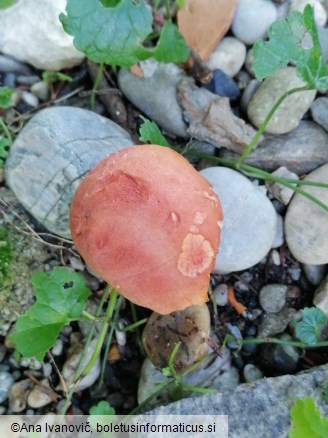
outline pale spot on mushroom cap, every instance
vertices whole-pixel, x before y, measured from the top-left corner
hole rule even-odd
[[[211,264],[215,255],[214,251],[210,242],[206,240],[204,236],[200,234],[194,234],[188,233],[185,237],[182,244],[182,252],[180,253],[177,266],[179,271],[185,276],[193,278],[205,271]]]
[[[171,220],[174,224],[178,224],[180,221],[180,217],[178,213],[174,211],[173,210],[170,214],[170,218]]]
[[[199,233],[199,228],[197,226],[193,225],[191,225],[189,229],[191,232],[196,234]]]
[[[223,223],[222,219],[221,221],[220,219],[217,223],[217,224],[221,231],[222,231]]]
[[[203,224],[204,220],[205,220],[206,216],[203,212],[197,211],[194,216],[194,222],[196,225],[200,225]]]
[[[206,199],[208,199],[212,201],[214,201],[214,202],[213,206],[214,205],[218,202],[218,199],[216,195],[212,193],[212,194],[207,191],[203,191],[203,193]]]

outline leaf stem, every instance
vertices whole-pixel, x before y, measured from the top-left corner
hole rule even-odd
[[[269,338],[257,338],[238,340],[237,341],[239,344],[244,345],[257,344],[270,343],[277,344],[294,346],[303,349],[320,348],[324,347],[328,347],[328,341],[323,341],[317,342],[314,344],[309,344],[299,341],[293,341],[275,338],[271,338],[267,337]]]
[[[103,62],[99,64],[99,65],[97,73],[92,90],[92,92],[90,100],[90,105],[91,111],[94,111],[95,109],[95,102],[96,92],[99,86],[103,71],[104,64]]]
[[[100,389],[102,386],[104,382],[105,366],[106,368],[107,358],[108,354],[112,340],[114,331],[118,321],[120,309],[122,305],[123,300],[123,296],[119,296],[115,308],[112,324],[111,324],[106,343],[103,360],[101,370],[99,382],[97,387]]]
[[[101,330],[99,334],[95,348],[91,357],[88,363],[84,369],[81,374],[83,376],[87,375],[93,367],[100,353],[109,325],[109,321],[112,317],[115,307],[118,296],[118,293],[116,289],[112,289],[110,296],[108,305],[105,316],[105,321],[102,325]]]
[[[284,100],[289,96],[297,92],[309,90],[309,86],[307,84],[306,86],[300,87],[295,88],[288,91],[281,96],[279,98],[276,102],[271,109],[255,134],[252,140],[237,161],[236,168],[239,169],[240,165],[244,160],[251,152],[257,144],[262,134],[269,123],[274,114]]]
[[[10,147],[11,146],[13,141],[12,142],[12,137],[10,132],[7,126],[2,117],[0,117],[0,126],[3,131],[5,135],[8,139],[10,143]]]
[[[166,15],[168,20],[171,19],[171,15],[170,4],[169,0],[165,0],[164,3],[165,3]]]

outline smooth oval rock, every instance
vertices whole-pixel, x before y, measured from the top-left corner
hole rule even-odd
[[[14,379],[10,373],[6,371],[1,371],[0,374],[0,403],[3,403],[8,398],[10,389],[14,383]]]
[[[276,313],[283,309],[285,305],[286,301],[287,286],[280,284],[266,284],[260,291],[259,296],[259,300],[262,307],[266,312]]]
[[[34,386],[28,395],[27,400],[27,404],[32,408],[37,409],[45,406],[49,404],[54,401],[53,392],[50,388],[48,381],[45,379],[41,380],[42,386],[36,385]],[[48,391],[49,388],[49,393]]]
[[[266,78],[254,94],[248,105],[247,110],[248,117],[257,128],[263,123],[266,117],[278,98],[288,91],[297,88],[305,86],[305,84],[297,75],[295,67],[288,67],[279,69],[272,77]],[[282,103],[272,117],[264,132],[275,134],[281,134],[290,132],[298,126],[303,116],[310,107],[316,95],[316,91],[301,91],[288,96]]]
[[[215,49],[206,63],[207,66],[212,70],[220,69],[226,74],[231,77],[234,77],[241,69],[245,61],[246,55],[246,48],[244,44],[236,38],[232,37],[225,37],[219,44]]]
[[[285,219],[285,234],[288,247],[295,258],[302,263],[319,265],[328,263],[328,212],[324,210],[313,202],[299,194],[295,194],[291,202],[288,207]],[[309,174],[305,179],[323,183],[327,183],[328,179],[328,164],[325,164]],[[302,186],[302,189],[313,196],[317,197],[324,204],[328,205],[328,189],[320,188],[312,186]]]
[[[102,159],[127,146],[131,146],[133,142],[129,134],[119,126],[110,120],[89,111],[78,108],[62,106],[43,110],[33,117],[21,131],[10,149],[5,170],[7,183],[24,207],[43,225],[50,231],[64,237],[70,237],[69,222],[69,205],[73,195],[83,176]]]
[[[41,70],[59,70],[72,67],[80,64],[84,58],[84,54],[76,50],[73,44],[73,38],[65,32],[59,20],[59,14],[65,11],[66,4],[66,0],[59,0],[55,1],[49,0],[21,0],[9,8],[0,10],[0,52],[11,56],[20,61],[26,62]]]
[[[224,217],[221,235],[221,241],[214,271],[223,274],[246,269],[258,263],[267,253],[271,247],[276,233],[276,213],[271,203],[266,196],[245,177],[239,173],[231,169],[222,167],[211,167],[201,171],[201,174],[212,184],[214,192],[219,196],[221,203]]]
[[[133,104],[147,115],[151,119],[168,132],[180,137],[187,137],[186,129],[186,125],[182,117],[182,110],[178,103],[177,97],[176,86],[180,79],[185,76],[183,71],[173,64],[163,64],[153,61],[147,61],[140,64],[141,65],[143,77],[136,76],[127,69],[121,69],[118,75],[118,80],[119,86],[122,92]]]
[[[9,395],[9,407],[14,413],[18,413],[23,411],[26,407],[26,401],[29,390],[33,384],[30,379],[25,379],[18,382],[14,383],[10,390]]]
[[[239,0],[232,24],[231,29],[234,35],[246,44],[250,45],[254,43],[257,39],[265,37],[266,34],[270,26],[277,18],[277,10],[275,6],[271,1],[263,0]]]
[[[226,97],[231,100],[235,100],[239,97],[240,93],[239,87],[234,80],[220,69],[213,70],[213,75],[212,79],[209,83],[204,85],[205,88],[214,93],[222,97]]]

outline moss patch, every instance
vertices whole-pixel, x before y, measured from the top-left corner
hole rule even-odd
[[[0,285],[3,285],[8,278],[10,270],[10,264],[13,257],[13,253],[12,244],[9,233],[8,228],[4,227],[0,227]]]

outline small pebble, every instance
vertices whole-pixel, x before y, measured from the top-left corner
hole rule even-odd
[[[325,275],[326,275],[328,270],[328,266],[326,265],[316,265],[304,264],[303,266],[303,270],[308,281],[313,285],[318,286],[323,279]]]
[[[277,250],[273,250],[271,253],[271,259],[273,264],[277,266],[280,266],[281,263],[280,256],[279,252]]]
[[[283,218],[278,212],[277,214],[277,225],[275,237],[272,246],[272,248],[279,248],[284,242],[284,223]],[[279,260],[279,265],[280,263],[280,258]]]
[[[45,389],[41,388],[43,387],[36,384],[29,394],[27,398],[27,402],[30,407],[34,409],[37,409],[46,406],[52,402],[53,402],[53,398],[47,393]],[[41,382],[44,386],[49,387],[48,381],[45,379]]]
[[[42,362],[39,361],[34,358],[22,358],[20,363],[22,367],[24,367],[28,368],[32,370],[38,370],[42,369]]]
[[[63,341],[61,339],[57,339],[57,340],[51,350],[51,353],[55,356],[60,356],[62,354],[63,348]]]
[[[14,383],[14,380],[12,376],[9,372],[4,371],[0,371],[0,403],[2,403],[7,400],[8,396],[9,396],[9,392]]]
[[[52,372],[52,365],[49,363],[43,363],[43,374],[45,378],[51,377],[50,376]]]
[[[247,383],[251,383],[263,378],[263,374],[259,368],[252,364],[246,364],[243,370],[243,372],[244,378]]]
[[[72,256],[70,256],[69,259],[71,266],[76,270],[80,271],[84,271],[85,270],[85,266],[81,258],[76,257]]]
[[[225,284],[220,284],[214,289],[213,294],[215,301],[218,306],[226,306],[228,303],[228,292],[227,285]]]
[[[10,410],[14,413],[18,413],[23,411],[26,407],[26,405],[27,391],[31,388],[32,384],[31,380],[29,379],[25,379],[15,383],[11,388],[9,394],[9,406]]]
[[[289,267],[288,272],[290,275],[293,281],[298,281],[300,279],[301,275],[301,269],[299,268],[290,268]]]
[[[280,284],[268,284],[262,288],[259,294],[259,300],[262,307],[265,311],[272,313],[277,313],[282,310],[285,305],[286,301],[287,286]]]
[[[4,75],[3,80],[2,82],[4,86],[11,88],[15,88],[16,84],[16,75],[13,73],[8,73]]]
[[[18,84],[25,85],[30,85],[30,86],[38,82],[41,79],[37,76],[35,75],[18,75],[16,79]]]
[[[33,95],[35,96],[43,102],[48,100],[50,96],[49,87],[47,83],[43,81],[38,81],[32,85],[30,90]]]
[[[205,84],[204,87],[210,91],[222,97],[226,97],[230,99],[230,100],[234,100],[238,98],[240,94],[239,88],[235,81],[221,70],[217,69],[213,71],[213,76],[211,81],[209,84]]]
[[[266,337],[273,336],[277,334],[282,333],[286,328],[292,319],[295,313],[295,309],[289,308],[284,307],[280,312],[276,313],[266,313],[263,318],[258,327],[258,337]]]
[[[0,55],[0,72],[5,73],[11,72],[14,73],[25,73],[29,70],[28,68],[25,64],[21,63],[14,59],[8,56]]]
[[[314,306],[318,307],[319,308],[327,315],[328,315],[328,276],[326,276],[322,281],[315,291],[314,296],[313,302]]]
[[[244,44],[236,38],[232,37],[224,37],[221,41],[207,61],[206,64],[211,70],[221,69],[227,76],[233,77],[240,71],[245,61],[246,55],[246,48]]]
[[[31,93],[26,91],[22,91],[21,96],[22,100],[28,105],[34,108],[35,108],[39,105],[39,101],[37,97]]]

